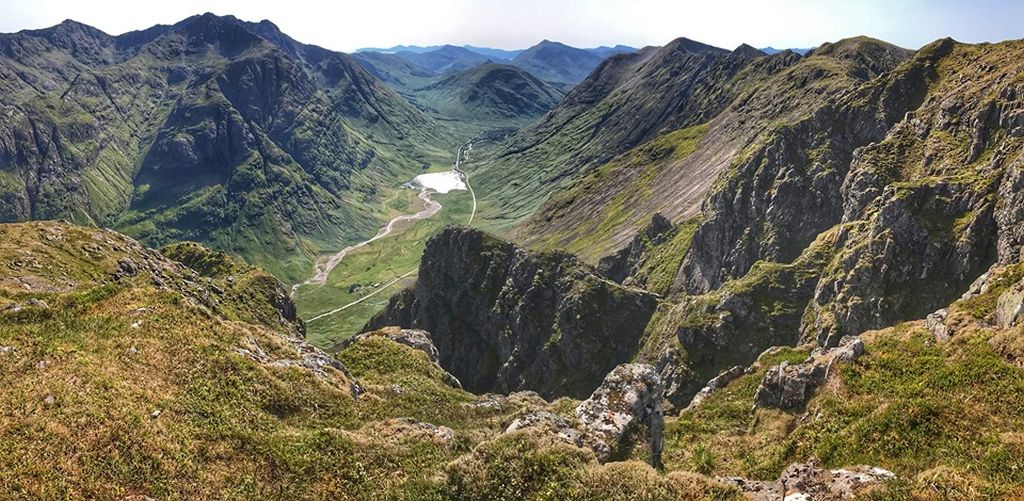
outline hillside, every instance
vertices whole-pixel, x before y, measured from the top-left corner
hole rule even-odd
[[[426,69],[436,74],[442,75],[466,70],[489,61],[488,57],[465,48],[450,45],[446,45],[434,50],[423,52],[413,52],[405,51],[396,53],[395,55],[413,64]]]
[[[601,62],[606,57],[613,54],[609,51],[603,54],[596,54],[589,51],[568,46],[562,43],[545,40],[519,54],[512,60],[512,64],[522,68],[541,79],[570,87],[586,78]]]
[[[551,194],[571,187],[582,175],[664,132],[702,125],[721,113],[746,86],[797,62],[799,58],[791,53],[768,57],[752,49],[729,52],[685,39],[679,39],[661,48],[647,48],[638,52],[614,56],[605,61],[585,80],[568,93],[559,106],[533,124],[489,148],[474,172],[482,196],[488,203],[489,210],[482,215],[496,229],[504,230],[531,215]],[[718,147],[727,152],[734,146],[724,140]],[[701,179],[715,176],[711,171]],[[573,225],[564,225],[563,229],[571,230]]]
[[[28,498],[123,499],[128,496],[167,499],[224,498],[323,499],[475,499],[497,489],[522,498],[554,493],[563,498],[633,496],[652,491],[676,499],[738,498],[738,492],[710,478],[680,470],[665,478],[643,462],[650,452],[643,439],[619,435],[621,443],[592,430],[572,409],[578,405],[599,406],[597,400],[545,402],[534,394],[475,395],[460,389],[458,381],[434,362],[437,355],[428,333],[387,329],[364,336],[333,357],[307,344],[283,285],[263,272],[195,244],[180,244],[157,253],[116,232],[61,223],[0,224],[0,301],[0,433],[0,482],[6,494]],[[579,441],[567,441],[543,431],[543,418],[559,424]],[[614,464],[597,451],[619,453]],[[617,485],[620,478],[629,478],[626,490]],[[617,396],[616,386],[602,390]]]
[[[315,253],[371,232],[376,225],[376,203],[382,187],[402,180],[441,155],[446,145],[442,129],[345,55],[294,42],[269,22],[252,23],[206,14],[174,24],[114,37],[71,21],[49,29],[0,35],[0,78],[5,112],[0,128],[0,221],[61,218],[116,227],[156,245],[184,239],[206,242],[269,268],[278,276],[293,280],[307,273]]]
[[[792,54],[766,56],[749,48],[700,55],[701,69],[718,68],[715,86],[676,103],[678,125],[627,149],[551,200],[563,200],[559,213],[545,208],[517,234],[528,241],[543,231],[544,215],[571,235],[553,248],[578,247],[593,257],[627,219],[611,219],[602,207],[631,211],[638,222],[618,251],[604,257],[596,268],[543,268],[530,262],[580,262],[562,253],[532,252],[495,239],[437,238],[427,247],[416,288],[398,295],[376,324],[428,325],[461,354],[500,347],[499,353],[534,353],[533,345],[543,346],[542,356],[482,356],[519,387],[552,396],[579,394],[578,381],[551,374],[551,359],[579,368],[641,362],[659,372],[669,437],[676,447],[665,464],[762,480],[736,482],[756,499],[785,486],[805,492],[833,492],[800,476],[860,463],[883,468],[893,497],[1010,498],[1021,495],[1019,424],[1024,418],[1017,403],[1024,373],[1020,363],[1024,210],[1022,204],[1024,41],[971,45],[944,38],[914,52],[862,37],[822,45],[801,59]],[[657,57],[686,62],[696,56],[677,51],[612,58],[539,123],[554,121],[588,90],[608,89],[612,99],[629,89],[606,85],[616,75],[628,77]],[[602,336],[601,353],[571,348],[578,324],[605,325],[608,311],[644,326],[618,327]],[[608,304],[622,295],[654,294],[658,306],[653,314]],[[498,155],[485,168],[503,165],[504,183],[514,186],[519,172]],[[534,157],[533,168],[518,180],[566,165]],[[590,284],[595,273],[624,287],[595,293]],[[619,130],[658,130],[645,113]],[[547,296],[554,312],[533,306],[532,295]],[[537,132],[536,125],[509,139],[512,143]],[[696,179],[708,179],[694,195],[687,192]],[[509,319],[493,324],[491,316],[508,311]],[[550,329],[551,318],[572,320]],[[442,358],[455,371],[459,358]],[[786,467],[812,457],[814,464]],[[690,170],[711,168],[693,178]],[[599,126],[587,132],[609,134]]]
[[[801,120],[825,106],[833,95],[852,89],[894,67],[907,57],[909,52],[879,41],[864,39],[849,39],[832,45],[836,50],[822,50],[803,58],[789,52],[767,57],[748,47],[742,47],[729,56],[746,62],[742,69],[719,73],[713,78],[725,78],[717,85],[690,96],[688,103],[698,114],[682,115],[688,121],[670,125],[642,140],[638,146],[610,158],[598,157],[581,167],[585,175],[567,189],[553,194],[530,219],[521,232],[531,245],[562,247],[575,252],[584,252],[587,259],[594,260],[626,245],[639,228],[656,212],[677,223],[696,217],[706,194],[721,173],[733,167],[752,145],[784,124]],[[662,93],[661,101],[652,101],[651,106],[666,106],[677,98]],[[713,100],[701,105],[702,94],[710,90]],[[634,92],[627,92],[621,97],[613,94],[612,103],[617,103]],[[618,192],[637,194],[629,197],[615,197]],[[643,94],[649,98],[660,95],[645,90]],[[709,81],[698,74],[699,86]],[[606,143],[594,143],[595,148],[608,148]],[[660,62],[653,71],[665,71]]]
[[[352,56],[364,69],[378,79],[400,92],[404,92],[425,86],[435,80],[437,76],[435,72],[426,69],[410,62],[406,59],[395,54],[372,52],[358,52]]]
[[[474,122],[494,124],[498,126],[525,125],[555,107],[563,95],[559,89],[514,66],[490,63],[486,63],[448,77],[438,82],[416,90],[414,94],[417,102],[443,116]]]

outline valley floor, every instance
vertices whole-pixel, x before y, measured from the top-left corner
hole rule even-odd
[[[293,286],[292,293],[300,315],[308,324],[307,338],[314,345],[327,349],[358,333],[369,319],[383,308],[394,293],[415,283],[417,267],[427,240],[449,224],[468,224],[472,222],[476,209],[476,200],[466,173],[458,167],[472,145],[468,141],[455,152],[459,162],[450,170],[434,170],[416,177],[385,202],[385,214],[392,219],[371,239],[352,245],[333,255],[318,262],[314,275],[304,282]]]

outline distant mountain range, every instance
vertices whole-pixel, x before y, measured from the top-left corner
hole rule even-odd
[[[634,52],[638,49],[623,45],[605,46],[587,49],[579,49],[557,42],[545,40],[532,47],[521,50],[503,50],[466,45],[462,46],[446,45],[425,47],[400,45],[386,49],[360,49],[353,56],[371,73],[401,90],[411,90],[426,83],[423,78],[431,76],[446,76],[490,62],[517,66],[528,71],[539,78],[567,90],[587,76],[602,60],[617,54]]]
[[[758,49],[768,55],[773,55],[788,50],[801,55],[805,55],[814,48],[799,48],[777,49],[771,46]]]
[[[452,47],[452,45],[437,45],[427,46],[405,45],[398,45],[388,48],[378,48],[368,47],[355,50],[355,54],[372,52],[390,54],[395,54],[401,52],[424,53],[438,50],[444,47]],[[528,49],[502,49],[469,45],[463,45],[459,47],[492,59],[499,59],[512,60]],[[636,51],[634,47],[619,44],[614,46],[603,46],[581,49],[603,57],[607,57],[619,53]]]

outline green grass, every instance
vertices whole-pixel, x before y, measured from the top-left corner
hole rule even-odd
[[[298,290],[295,300],[302,317],[309,318],[350,303],[417,268],[427,240],[448,224],[466,224],[472,207],[472,200],[468,192],[458,191],[431,196],[443,205],[440,212],[429,219],[417,221],[395,231],[387,237],[374,242],[349,254],[332,272],[323,286],[306,286]],[[327,348],[346,338],[358,333],[367,320],[386,305],[390,295],[415,281],[415,274],[366,301],[336,314],[309,322],[307,336],[313,344]],[[391,213],[419,210],[420,203],[417,198],[415,204],[407,205],[407,197],[415,198],[415,191],[406,190],[388,206]]]

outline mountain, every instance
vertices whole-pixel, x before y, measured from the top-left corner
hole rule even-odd
[[[423,255],[416,288],[394,296],[386,309],[368,325],[369,330],[396,324],[430,331],[442,357],[441,361],[470,391],[506,393],[526,389],[535,390],[547,399],[568,395],[581,399],[593,392],[616,365],[631,356],[657,304],[653,295],[608,282],[566,253],[528,254],[522,249],[469,228],[450,227],[431,239]]]
[[[799,48],[781,49],[777,49],[770,46],[764,48],[758,49],[769,55],[778,54],[776,53],[784,52],[788,50],[801,55],[805,55],[809,52],[813,50],[813,48]]]
[[[117,227],[154,245],[187,239],[205,242],[259,264],[292,281],[306,274],[318,249],[332,248],[375,229],[380,185],[407,177],[425,162],[423,145],[439,143],[439,126],[359,66],[350,56],[295,42],[268,22],[252,23],[206,14],[177,23],[114,37],[72,21],[47,29],[0,35],[0,99],[7,110],[0,121],[0,221],[59,218]]]
[[[373,52],[358,52],[352,56],[367,72],[397,90],[402,91],[407,91],[428,85],[435,80],[437,73],[410,62],[401,56],[389,53]]]
[[[488,62],[488,58],[482,55],[464,48],[446,45],[436,50],[421,53],[413,52],[399,52],[395,54],[413,64],[414,64],[437,74],[446,74],[465,70],[478,65]]]
[[[512,64],[524,69],[544,80],[566,84],[576,84],[588,76],[602,61],[603,57],[592,53],[586,50],[574,48],[560,43],[546,40],[524,51],[513,59]]]
[[[372,53],[395,54],[400,52],[423,53],[435,51],[444,47],[439,45],[429,46],[416,46],[399,45],[389,48],[362,48],[357,50],[354,55],[365,53]],[[476,46],[470,45],[464,45],[460,47],[494,60],[511,60],[523,50],[510,50]]]
[[[510,124],[526,124],[556,106],[563,95],[560,89],[540,80],[524,70],[510,65],[487,63],[450,76],[438,82],[416,90],[415,99],[423,105],[438,110],[441,115],[476,122],[488,122],[503,126]]]
[[[569,177],[547,204],[512,235],[522,241],[556,242],[551,248],[605,249],[619,232],[630,237],[591,268],[563,252],[535,251],[469,230],[453,228],[427,245],[415,287],[399,294],[371,326],[393,324],[433,328],[448,347],[441,363],[474,381],[485,375],[481,391],[527,389],[552,397],[585,393],[578,378],[594,365],[640,364],[658,372],[669,434],[662,457],[666,466],[757,477],[734,482],[751,496],[776,493],[780,480],[805,494],[842,497],[829,482],[862,470],[842,470],[851,464],[878,465],[880,475],[913,496],[970,497],[977,491],[996,498],[1018,496],[1021,445],[1009,435],[1022,420],[1024,288],[1024,86],[1024,41],[968,45],[944,38],[913,52],[864,36],[822,45],[803,57],[790,52],[770,56],[745,45],[729,53],[682,39],[664,48],[611,58],[539,122],[570,126],[530,127],[506,140],[473,174],[477,189],[497,193],[498,171],[505,189],[539,178],[541,184]],[[651,316],[619,300],[656,294],[657,307]],[[569,157],[607,154],[611,160],[566,166]],[[569,153],[559,157],[528,153],[545,143]],[[598,333],[602,341],[580,343],[598,353],[576,348],[581,333]],[[657,92],[677,83],[686,93]],[[991,456],[1007,458],[993,463],[972,459]],[[818,464],[786,466],[812,457]],[[610,321],[629,323],[605,331]],[[594,109],[600,119],[583,120]]]
[[[593,48],[583,49],[602,58],[606,58],[617,54],[633,52],[637,51],[638,49],[620,44],[613,47],[603,46]]]
[[[606,60],[585,80],[568,93],[559,106],[533,124],[491,148],[489,157],[480,161],[474,175],[480,196],[489,200],[497,210],[481,215],[499,229],[506,228],[531,215],[551,194],[576,182],[577,175],[610,161],[617,155],[667,132],[683,128],[700,126],[721,112],[747,84],[760,81],[767,75],[797,62],[800,57],[790,53],[769,57],[751,48],[744,47],[732,52],[685,39],[679,39],[661,48],[646,48],[638,52],[616,55]],[[625,245],[625,241],[602,240],[606,253]],[[560,228],[570,232],[581,225],[565,224]],[[679,133],[693,141],[700,135]],[[713,178],[711,174],[699,178],[707,183]],[[718,147],[731,148],[722,141]],[[674,148],[661,148],[670,153]]]
[[[523,49],[508,50],[474,46],[470,45],[465,45],[462,47],[482,55],[494,61],[510,61],[523,52]]]

